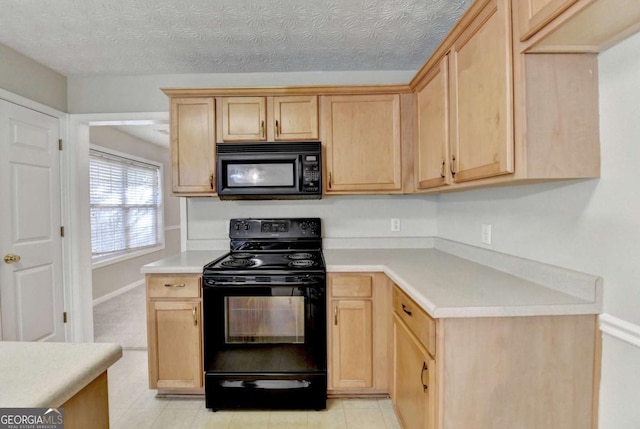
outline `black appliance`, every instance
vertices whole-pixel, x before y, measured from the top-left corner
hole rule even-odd
[[[319,218],[300,218],[296,219],[231,219],[230,224],[230,252],[203,267],[203,308],[205,395],[206,407],[215,410],[223,408],[294,409],[326,409],[327,371],[326,326],[326,271],[322,253],[321,222]]]
[[[279,143],[268,142],[264,143],[220,143],[216,144],[217,182],[217,192],[220,199],[319,199],[322,195],[322,159],[320,142],[295,142]]]

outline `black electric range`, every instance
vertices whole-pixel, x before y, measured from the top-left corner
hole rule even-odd
[[[326,405],[326,270],[322,253],[321,222],[319,218],[287,218],[283,219],[231,219],[229,228],[230,252],[203,267],[203,294],[205,393],[206,407],[214,410],[225,408],[247,408],[324,409]]]

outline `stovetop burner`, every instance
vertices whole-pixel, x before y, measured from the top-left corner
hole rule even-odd
[[[255,255],[251,253],[241,252],[237,252],[239,253],[234,253],[229,256],[233,259],[244,259],[251,258]]]
[[[252,267],[258,265],[256,260],[252,259],[234,259],[232,255],[230,260],[226,260],[221,262],[221,266],[225,267],[236,268],[245,268]]]
[[[295,260],[291,262],[290,261],[289,266],[292,267],[300,268],[305,267],[309,267],[315,265],[314,261],[308,260]]]
[[[293,260],[307,260],[312,258],[314,256],[310,253],[302,252],[297,252],[295,253],[289,254],[288,253],[287,258]]]

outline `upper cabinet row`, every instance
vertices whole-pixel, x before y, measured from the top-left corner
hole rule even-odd
[[[171,100],[171,142],[174,194],[215,196],[215,142],[321,140],[323,147],[324,194],[439,192],[502,184],[599,177],[600,165],[597,52],[640,29],[640,3],[624,0],[475,0],[409,84],[395,85],[268,88],[215,88],[195,90],[165,89]]]
[[[311,95],[289,96],[171,97],[171,142],[173,181],[172,191],[181,195],[208,196],[215,195],[215,142],[232,143],[240,142],[322,140],[324,156],[324,193],[347,193],[402,192],[400,136],[400,94],[374,94],[370,95]]]

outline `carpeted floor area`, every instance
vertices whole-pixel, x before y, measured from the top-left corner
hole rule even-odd
[[[95,342],[108,342],[119,343],[125,349],[135,349],[139,350],[147,348],[146,323],[146,301],[144,284],[93,307],[94,323],[94,336]]]

